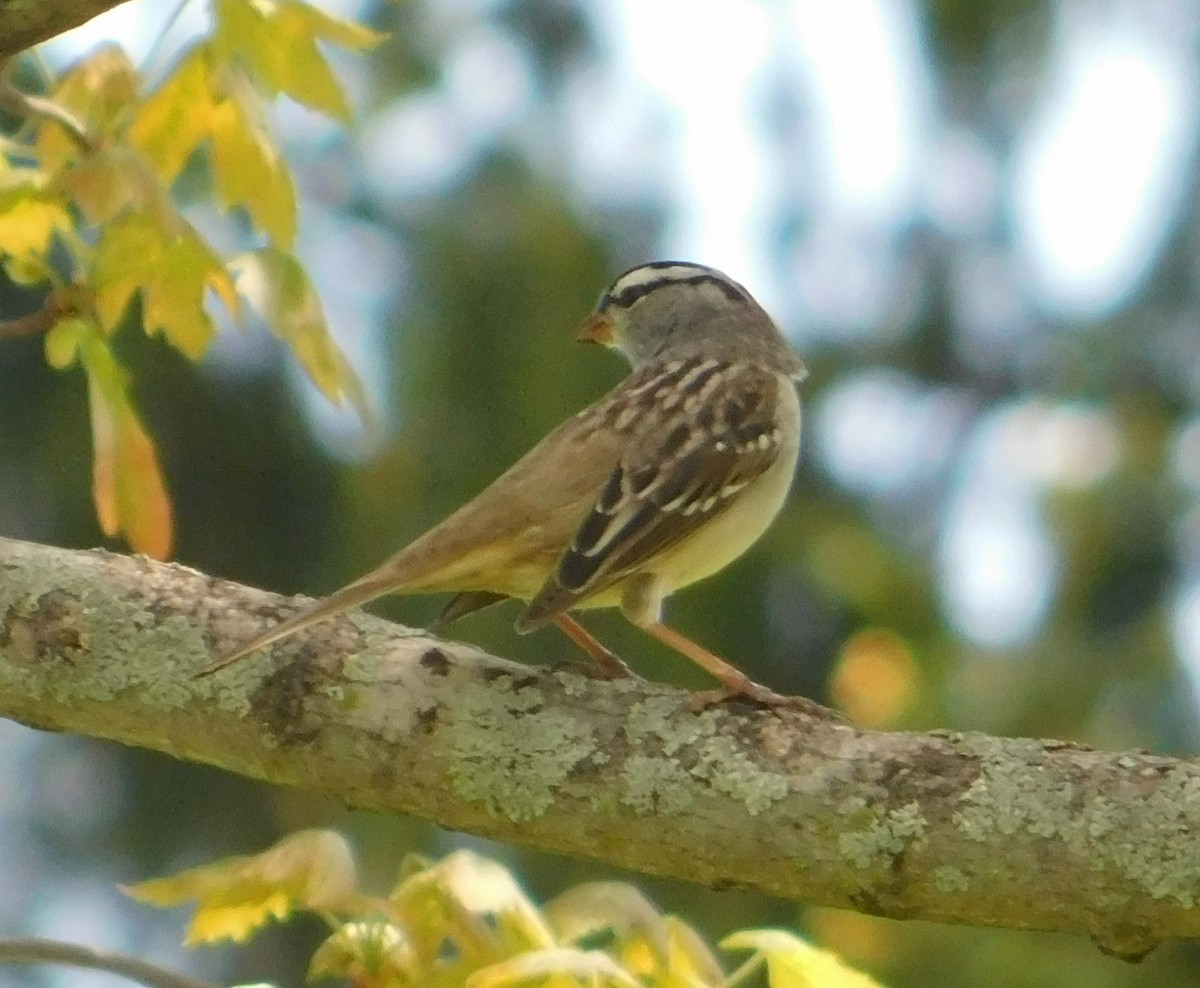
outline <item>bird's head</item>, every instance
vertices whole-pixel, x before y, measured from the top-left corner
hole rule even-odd
[[[604,292],[576,338],[581,341],[597,343],[620,351],[636,369],[651,361],[698,353],[719,357],[727,353],[741,353],[768,350],[777,360],[782,354],[797,380],[804,375],[802,362],[794,355],[772,320],[743,286],[716,269],[690,262],[662,261],[637,266],[618,276]]]

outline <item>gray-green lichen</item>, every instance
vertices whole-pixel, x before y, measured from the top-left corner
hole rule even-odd
[[[1084,824],[1073,811],[1074,788],[1069,782],[1040,777],[1036,760],[1015,759],[1010,755],[984,760],[977,777],[960,797],[960,807],[953,816],[953,822],[968,839],[981,842],[988,841],[998,834],[1011,837],[1025,831],[1038,838],[1056,838],[1071,842],[1081,836]]]
[[[706,711],[691,718],[679,718],[679,704],[677,699],[665,696],[653,696],[635,702],[630,708],[624,727],[625,733],[630,742],[637,745],[649,739],[656,739],[660,744],[664,754],[671,756],[700,739],[712,735],[716,731],[720,715],[715,711]]]
[[[1190,824],[1200,816],[1200,779],[1192,768],[1175,768],[1158,778],[1152,769],[1145,775],[1147,792],[1135,794],[1129,781],[1122,781],[1122,795],[1111,799],[1099,794],[1083,795],[1058,772],[1040,775],[1039,763],[1045,752],[1036,741],[1015,752],[1011,741],[1000,750],[1000,742],[977,739],[978,746],[995,746],[997,750],[982,760],[980,774],[960,798],[960,807],[952,820],[966,838],[983,843],[1001,835],[1009,839],[1027,833],[1031,838],[1060,840],[1088,859],[1094,872],[1112,869],[1156,899],[1170,898],[1189,909],[1200,903],[1200,829]],[[1138,767],[1135,759],[1119,758],[1117,766],[1131,772]]]
[[[665,816],[688,811],[693,801],[693,784],[687,775],[670,758],[633,755],[627,759],[621,774],[621,802],[641,815],[657,814]]]
[[[764,770],[754,763],[731,737],[718,736],[707,739],[699,745],[699,759],[691,770],[691,774],[706,781],[715,789],[733,798],[743,805],[750,816],[756,816],[789,794],[789,782],[787,776]]]
[[[270,660],[253,656],[222,671],[218,674],[194,681],[192,688],[204,701],[223,713],[238,718],[249,716],[252,711],[251,696],[265,675],[256,663]]]
[[[967,875],[959,868],[949,865],[943,865],[933,869],[932,876],[935,887],[940,891],[948,893],[966,891],[970,884]]]
[[[678,700],[668,697],[651,697],[634,703],[625,723],[625,734],[633,745],[643,745],[650,740],[657,741],[664,759],[687,764],[687,774],[667,760],[658,767],[650,768],[653,759],[646,758],[627,765],[625,773],[626,791],[623,801],[637,809],[654,806],[663,812],[670,807],[683,809],[693,801],[694,779],[704,780],[712,789],[740,802],[751,816],[761,813],[786,796],[790,792],[788,776],[764,770],[743,752],[738,742],[719,733],[726,714],[713,709],[685,718],[680,718]]]
[[[139,686],[148,703],[163,709],[182,709],[196,702],[196,691],[191,676],[181,676],[164,667],[181,664],[185,661],[203,655],[203,640],[199,632],[188,618],[178,615],[165,618],[150,632],[139,638],[136,650],[130,648],[128,633],[124,647],[125,654],[136,651],[137,668],[141,674]]]
[[[922,837],[927,827],[919,805],[914,801],[894,810],[889,811],[882,817],[873,821],[864,829],[842,833],[838,838],[839,851],[860,869],[889,867],[895,857],[905,851],[911,842]]]
[[[1135,803],[1124,802],[1120,804],[1102,797],[1092,800],[1087,830],[1092,838],[1093,868],[1097,870],[1112,865],[1156,899],[1171,898],[1188,909],[1200,902],[1200,831],[1189,824],[1200,815],[1200,780],[1193,769],[1174,768],[1158,779],[1152,792]],[[1131,814],[1136,814],[1136,822],[1130,820]]]
[[[594,753],[594,742],[573,717],[561,712],[544,709],[545,697],[541,690],[530,686],[515,690],[502,679],[472,689],[464,699],[464,709],[447,730],[451,781],[457,793],[467,799],[484,803],[490,811],[515,822],[536,818],[551,808],[571,770]]]
[[[565,696],[575,698],[585,696],[593,683],[586,676],[565,671],[558,671],[555,677]]]

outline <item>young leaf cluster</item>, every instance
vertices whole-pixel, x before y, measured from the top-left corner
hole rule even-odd
[[[41,312],[0,326],[0,336],[42,332],[48,364],[62,371],[78,366],[86,374],[93,436],[93,494],[100,527],[109,536],[123,535],[134,548],[160,559],[170,554],[173,540],[172,510],[159,458],[133,402],[131,377],[113,342],[127,325],[158,336],[190,360],[202,360],[216,334],[215,307],[239,322],[247,306],[292,347],[314,384],[334,403],[348,402],[365,415],[362,387],[328,332],[319,299],[295,253],[296,187],[268,119],[269,102],[282,95],[344,122],[350,118],[346,97],[318,44],[325,43],[360,52],[376,43],[379,36],[361,26],[329,16],[300,0],[211,0],[212,31],[191,43],[157,85],[148,88],[141,72],[117,45],[105,44],[56,75],[44,70],[44,93],[17,87],[17,64],[6,65],[0,84],[0,99],[18,122],[12,135],[0,138],[0,263],[11,282],[46,289]],[[186,167],[207,176],[209,195],[221,210],[245,215],[256,247],[235,257],[224,257],[183,213],[175,190]]]
[[[705,940],[681,918],[660,913],[633,885],[603,881],[576,886],[538,909],[504,866],[463,849],[435,862],[412,856],[403,861],[398,882],[388,896],[374,897],[358,892],[354,858],[343,838],[327,830],[297,832],[259,855],[226,859],[126,888],[133,897],[161,906],[196,903],[185,942],[191,945],[229,939],[242,942],[271,920],[283,919],[299,909],[317,913],[331,930],[308,964],[310,979],[334,977],[363,988],[463,988],[516,988],[520,986],[651,988],[730,988],[754,983],[764,973],[771,988],[879,988],[878,983],[787,930],[749,930],[732,934],[719,945],[727,951],[751,951],[751,957],[728,975]]]

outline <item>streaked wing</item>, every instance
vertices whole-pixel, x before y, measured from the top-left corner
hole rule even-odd
[[[612,396],[606,396],[562,424],[482,492],[384,564],[396,588],[402,592],[485,592],[528,599],[551,571],[563,545],[569,542],[580,518],[588,509],[619,456],[619,439],[606,424],[606,412]]]
[[[666,365],[646,385],[630,389],[628,406],[614,411],[628,420],[636,411],[640,419],[629,446],[547,582],[518,622],[522,630],[535,627],[642,567],[649,560],[682,541],[730,505],[738,493],[768,470],[779,455],[781,437],[775,424],[780,382],[772,372],[750,365],[737,365],[699,357]]]

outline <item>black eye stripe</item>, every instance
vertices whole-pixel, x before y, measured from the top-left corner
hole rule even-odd
[[[596,310],[602,312],[614,305],[623,308],[629,308],[640,299],[652,292],[664,287],[674,285],[689,285],[710,284],[716,286],[729,301],[749,301],[749,295],[737,285],[722,277],[709,273],[700,273],[687,277],[662,278],[633,286],[616,295],[606,292],[601,298]],[[677,267],[680,265],[667,265],[667,267]]]

